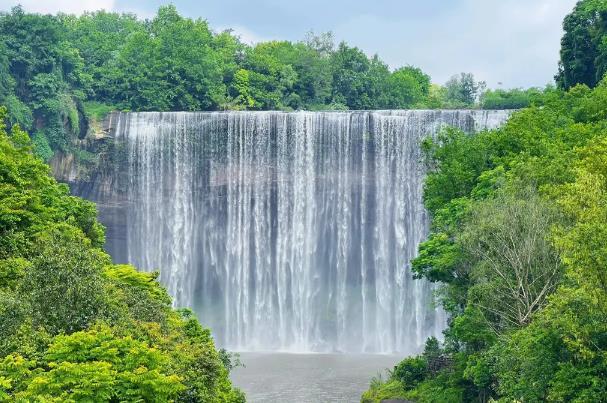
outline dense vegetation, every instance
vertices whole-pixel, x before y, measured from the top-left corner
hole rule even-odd
[[[425,183],[425,203],[433,219],[430,238],[420,246],[420,255],[412,263],[415,276],[439,284],[440,290],[437,296],[450,318],[443,345],[430,338],[422,355],[404,360],[391,372],[386,380],[376,379],[363,397],[364,403],[399,397],[422,402],[540,402],[598,402],[607,400],[607,80],[596,83],[579,76],[570,83],[568,92],[554,90],[542,95],[540,105],[516,112],[503,128],[470,136],[455,130],[445,130],[438,139],[425,141],[424,147],[431,172]],[[600,18],[604,2],[582,1],[565,21],[566,29],[582,10]],[[569,64],[570,49],[589,42],[584,39],[573,39],[569,30],[563,41],[563,67]]]
[[[244,402],[243,394],[232,387],[227,374],[232,365],[230,354],[215,349],[209,330],[202,328],[189,310],[172,310],[169,296],[156,280],[156,274],[140,273],[130,266],[112,264],[109,256],[101,249],[104,242],[104,228],[97,222],[95,205],[70,195],[66,186],[57,183],[50,175],[48,166],[32,154],[32,144],[27,134],[15,126],[9,134],[2,123],[0,127],[0,401],[129,401]],[[0,107],[0,121],[5,122],[6,109]]]
[[[578,2],[572,13],[565,18],[563,26],[565,33],[561,42],[561,60],[556,80],[561,88],[568,89],[577,84],[585,84],[590,87],[594,87],[600,81],[607,71],[607,0],[584,0]]]
[[[0,13],[0,105],[7,105],[10,123],[17,123],[31,134],[38,154],[48,161],[56,151],[75,153],[79,157],[86,158],[78,143],[104,114],[112,110],[154,111],[197,110],[256,110],[279,109],[286,110],[424,108],[519,108],[533,102],[533,97],[523,90],[489,92],[478,102],[485,86],[468,73],[455,76],[444,86],[432,85],[430,77],[418,68],[407,66],[392,71],[378,56],[369,57],[359,49],[342,43],[336,46],[331,34],[310,35],[302,42],[274,41],[250,45],[243,44],[231,31],[213,32],[204,20],[181,17],[173,6],[163,6],[152,20],[139,20],[133,15],[99,11],[80,16],[27,14],[18,6],[8,13]]]

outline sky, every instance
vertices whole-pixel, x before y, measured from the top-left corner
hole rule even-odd
[[[392,68],[408,65],[418,66],[431,76],[435,83],[445,83],[454,73],[470,72],[493,88],[505,88],[543,86],[552,81],[557,69],[563,18],[572,10],[578,0],[172,0],[182,16],[206,19],[215,31],[232,28],[247,44],[274,39],[301,40],[309,31],[320,32],[332,31],[337,41],[345,40],[349,44],[360,48],[370,55],[377,54]],[[26,11],[45,13],[65,12],[79,14],[84,11],[101,9],[135,13],[142,18],[152,18],[159,6],[169,2],[160,0],[0,0],[0,10],[7,10],[20,3]]]

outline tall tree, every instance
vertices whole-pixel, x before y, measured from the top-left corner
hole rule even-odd
[[[331,57],[331,64],[333,68],[333,101],[344,104],[351,109],[374,109],[386,107],[387,101],[387,84],[390,74],[388,67],[376,56],[369,59],[362,50],[355,47],[350,47],[342,41]]]
[[[137,20],[136,15],[112,13],[104,11],[99,11],[91,13],[86,13],[79,17],[71,15],[61,15],[60,19],[66,31],[67,38],[78,51],[84,62],[83,71],[91,77],[91,91],[88,95],[90,99],[107,100],[111,95],[113,86],[121,74],[116,65],[116,57],[131,35],[135,33],[144,31],[145,27],[143,22]]]
[[[583,0],[578,2],[572,13],[567,16],[563,23],[564,35],[561,41],[561,45],[559,69],[556,80],[561,88],[568,89],[577,84],[585,84],[592,88],[600,81],[607,70],[607,44],[605,40],[607,33],[607,3],[603,0]]]
[[[136,32],[131,35],[118,56],[117,67],[122,74],[115,86],[113,98],[118,102],[129,108],[139,110],[204,110],[215,109],[224,102],[225,92],[222,70],[220,65],[221,57],[214,48],[213,35],[205,21],[187,19],[180,16],[174,6],[165,6],[160,8],[157,15],[151,22],[146,32]]]
[[[446,91],[446,101],[453,106],[470,107],[474,105],[478,97],[482,92],[486,86],[484,82],[477,82],[475,79],[473,74],[469,73],[460,73],[462,74],[452,76],[445,85]]]
[[[431,82],[429,76],[420,69],[412,66],[407,66],[396,70],[391,75],[388,81],[388,86],[390,94],[389,107],[402,109],[414,107],[424,102],[428,98]]]

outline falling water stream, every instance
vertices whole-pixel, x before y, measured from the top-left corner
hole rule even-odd
[[[428,336],[440,336],[447,318],[432,302],[433,287],[427,282],[411,278],[410,262],[428,231],[428,217],[423,207],[422,193],[425,171],[419,142],[448,125],[470,132],[502,125],[509,113],[500,111],[379,111],[375,112],[268,112],[122,113],[114,116],[117,141],[125,163],[116,168],[124,172],[127,204],[125,244],[126,260],[147,271],[158,270],[177,306],[192,307],[204,324],[211,327],[220,346],[239,351],[394,353],[408,354],[418,352]]]

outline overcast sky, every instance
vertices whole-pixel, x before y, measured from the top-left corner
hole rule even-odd
[[[172,0],[182,15],[207,19],[214,30],[233,28],[245,42],[275,39],[300,40],[311,30],[318,32],[332,31],[337,39],[359,47],[371,55],[376,53],[393,68],[409,64],[420,67],[432,76],[434,82],[443,83],[453,74],[464,71],[474,73],[478,80],[486,80],[490,87],[497,87],[500,82],[506,87],[542,86],[552,81],[557,69],[559,45],[562,34],[562,20],[573,8],[577,0]],[[19,3],[28,11],[47,13],[63,12],[80,14],[84,11],[101,9],[133,12],[144,18],[151,18],[159,6],[168,1],[156,0],[0,0],[0,9],[7,10]]]

